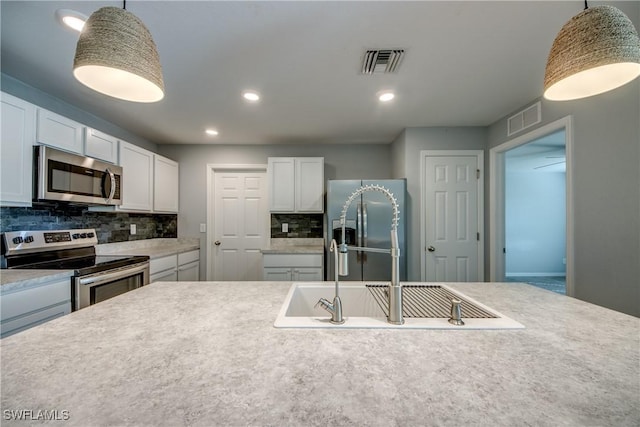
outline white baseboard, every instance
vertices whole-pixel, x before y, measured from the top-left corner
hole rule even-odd
[[[547,272],[541,273],[537,272],[539,273],[507,273],[506,272],[505,277],[566,277],[566,272]]]

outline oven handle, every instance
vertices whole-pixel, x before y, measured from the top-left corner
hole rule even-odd
[[[94,286],[109,282],[130,276],[143,272],[149,268],[149,262],[141,264],[137,266],[123,268],[111,273],[100,274],[96,274],[85,278],[79,278],[79,285],[92,285]]]

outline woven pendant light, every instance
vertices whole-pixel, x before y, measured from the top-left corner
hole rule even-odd
[[[565,24],[555,39],[547,61],[544,82],[544,97],[550,100],[573,100],[599,94],[624,85],[640,75],[640,40],[637,32],[629,18],[620,10],[611,6],[597,6],[592,8],[587,8]]]
[[[73,73],[77,80],[94,90],[113,97],[134,102],[155,102],[164,98],[164,86],[162,72],[157,49],[149,31],[139,18],[127,11],[116,7],[103,7],[92,14],[87,21],[77,43]]]

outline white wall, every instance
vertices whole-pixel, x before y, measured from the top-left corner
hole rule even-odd
[[[535,275],[564,276],[565,268],[563,261],[566,251],[565,191],[566,181],[564,172],[529,171],[515,171],[506,173],[505,200],[506,275],[531,276]]]

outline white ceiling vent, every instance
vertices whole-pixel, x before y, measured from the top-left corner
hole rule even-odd
[[[400,62],[404,55],[404,49],[379,49],[377,50],[367,50],[364,55],[362,66],[362,74],[367,74],[392,73],[397,71]]]
[[[509,136],[521,131],[541,122],[541,103],[540,101],[508,118],[508,127],[507,132]]]

